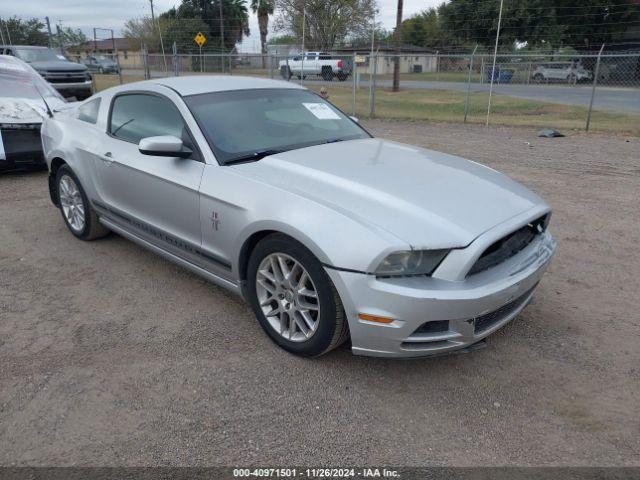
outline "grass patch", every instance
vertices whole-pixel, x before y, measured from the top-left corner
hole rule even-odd
[[[420,120],[460,123],[464,118],[465,92],[450,90],[405,89],[396,93],[386,89],[376,89],[375,117],[393,119]],[[570,130],[584,130],[587,118],[587,109],[583,107],[524,99],[501,95],[493,95],[492,102],[490,124],[498,125],[542,127]],[[626,114],[618,114],[593,110],[591,125],[592,130],[623,132],[640,135],[640,117]],[[485,123],[489,93],[477,92],[470,94],[469,110],[467,120],[471,123]],[[352,114],[352,89],[333,85],[329,87],[330,100],[347,113]],[[355,115],[362,118],[367,118],[369,113],[368,89],[362,88],[357,92]],[[320,86],[312,86],[312,90],[319,91]]]
[[[377,88],[375,111],[377,118],[459,123],[463,121],[464,113],[465,92],[450,90],[404,89],[396,93],[389,90]],[[561,130],[584,130],[587,116],[587,109],[583,107],[531,100],[499,95],[494,95],[492,99],[492,109],[490,119],[491,125],[524,126],[540,128],[545,127]],[[592,114],[591,127],[594,131],[622,132],[640,136],[640,116],[612,113],[594,110]],[[335,82],[328,86],[331,101],[348,114],[352,114],[352,85]],[[471,93],[467,122],[473,123],[484,123],[486,117],[488,94],[483,92]],[[362,87],[357,91],[355,115],[361,118],[367,118],[369,113],[368,88]],[[97,92],[119,84],[118,75],[95,75],[94,79]],[[124,77],[122,82],[127,83],[142,80],[141,77]],[[306,85],[317,93],[322,85]]]

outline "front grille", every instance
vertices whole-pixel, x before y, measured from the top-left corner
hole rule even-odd
[[[40,135],[40,124],[24,124],[22,125],[3,125],[1,133],[7,160],[16,162],[25,161],[33,161],[40,162],[44,161],[42,150],[42,145]]]
[[[45,79],[51,83],[72,83],[85,82],[88,78],[84,72],[63,72],[47,71],[45,75],[44,74]]]
[[[476,335],[485,332],[506,318],[521,307],[531,294],[535,288],[537,284],[522,295],[494,311],[474,318],[474,332]]]
[[[544,232],[548,223],[548,214],[547,214],[524,226],[490,245],[482,254],[466,275],[473,275],[482,272],[499,264],[514,256],[528,246],[540,233]]]

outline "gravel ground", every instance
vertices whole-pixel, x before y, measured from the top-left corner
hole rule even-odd
[[[488,347],[470,354],[406,361],[353,357],[346,347],[314,361],[291,356],[272,345],[242,300],[115,235],[88,244],[73,239],[48,199],[45,173],[2,175],[0,185],[0,465],[332,465],[359,464],[430,465],[640,465],[640,333],[640,257],[636,252],[640,237],[640,138],[578,134],[556,139],[538,139],[531,130],[373,121],[366,124],[376,135],[462,155],[499,169],[540,193],[554,208],[552,227],[560,248],[531,305],[516,320],[489,339]]]

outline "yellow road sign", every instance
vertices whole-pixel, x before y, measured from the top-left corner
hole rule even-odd
[[[206,41],[206,37],[201,33],[203,32],[198,32],[196,36],[194,38],[195,43],[201,48],[205,43]]]

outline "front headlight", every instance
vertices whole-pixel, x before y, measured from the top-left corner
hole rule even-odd
[[[411,251],[401,251],[390,254],[382,261],[375,271],[375,275],[380,276],[428,275],[432,273],[445,257],[450,250],[413,250]]]

